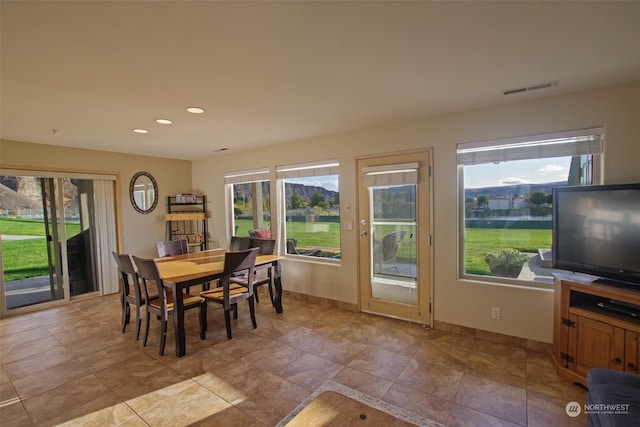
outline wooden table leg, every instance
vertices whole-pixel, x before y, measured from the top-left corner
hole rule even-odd
[[[183,291],[181,286],[176,286],[175,284],[171,284],[171,286],[174,298],[174,311],[173,315],[174,323],[174,329],[176,345],[176,357],[183,357],[186,353],[186,349],[184,325],[184,303],[181,295]]]
[[[275,290],[274,303],[275,308],[277,313],[283,313],[282,300],[282,293],[281,274],[281,270],[282,270],[280,261],[276,261],[274,265],[274,286]]]

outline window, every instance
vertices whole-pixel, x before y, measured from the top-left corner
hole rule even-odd
[[[326,162],[284,166],[280,166],[276,168],[279,187],[279,209],[281,209],[283,222],[279,232],[288,255],[329,259],[337,259],[341,258],[340,233],[339,188],[339,164],[336,160]]]
[[[370,225],[370,253],[371,277],[370,296],[374,298],[406,304],[416,305],[418,293],[417,269],[418,265],[417,250],[418,224],[417,220],[418,208],[417,203],[419,162],[414,163],[390,164],[364,167],[362,171],[364,175],[364,184],[367,188],[369,198],[368,221]]]
[[[552,212],[551,199],[552,189],[556,187],[594,184],[598,156],[602,153],[604,128],[596,128],[553,134],[486,142],[459,144],[457,148],[457,157],[460,176],[461,222],[461,271],[463,276],[485,276],[546,283],[553,283],[551,262],[552,225],[551,218]]]
[[[225,174],[225,182],[227,191],[229,222],[232,236],[248,236],[251,230],[269,230],[271,225],[270,202],[270,186],[268,169],[255,170]]]

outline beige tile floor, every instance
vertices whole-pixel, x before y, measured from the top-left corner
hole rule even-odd
[[[196,312],[187,312],[187,356],[176,359],[171,325],[164,357],[158,355],[159,325],[153,317],[148,347],[135,340],[132,322],[123,335],[120,330],[120,308],[117,294],[74,302],[69,305],[0,320],[0,424],[4,426],[91,425],[156,426],[274,426],[323,383],[330,379],[449,426],[567,426],[587,424],[584,416],[569,418],[564,409],[569,401],[586,402],[586,390],[559,380],[551,366],[547,346],[511,345],[488,334],[464,335],[430,329],[393,319],[323,307],[285,298],[283,314],[275,314],[265,294],[258,305],[258,329],[251,329],[246,302],[239,307],[240,317],[233,325],[234,339],[227,341],[222,313],[218,306],[209,305],[207,340],[199,341]]]

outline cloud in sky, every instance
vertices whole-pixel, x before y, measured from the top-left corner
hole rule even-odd
[[[554,164],[548,164],[539,169],[539,172],[546,174],[547,173],[557,173],[564,172],[568,170],[569,169],[565,166]]]
[[[464,171],[464,180],[465,188],[478,188],[494,186],[500,186],[520,184],[534,184],[561,181],[566,181],[570,167],[571,159],[570,155],[566,157],[522,160],[503,162],[496,164],[485,164],[465,166]]]
[[[509,185],[526,184],[531,183],[531,181],[525,178],[521,177],[504,177],[506,178],[502,178],[498,181],[498,185],[503,186]]]
[[[539,171],[541,177],[548,177],[548,179],[559,180],[566,180],[569,172],[569,166],[562,165],[556,164],[547,164],[537,170]]]

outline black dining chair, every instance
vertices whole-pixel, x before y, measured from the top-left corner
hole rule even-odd
[[[131,255],[112,252],[120,273],[122,316],[122,333],[125,333],[126,327],[130,320],[131,309],[131,305],[135,306],[136,314],[136,327],[135,340],[139,339],[141,325],[142,311],[148,300],[153,300],[158,298],[157,289],[154,287],[146,292],[141,290],[139,278]]]
[[[188,239],[179,239],[181,240],[164,241],[160,241],[156,242],[156,246],[158,257],[165,257],[184,254],[188,253]]]
[[[237,305],[239,301],[248,300],[251,318],[254,330],[257,326],[255,311],[255,307],[253,293],[253,286],[243,286],[240,284],[231,282],[231,278],[233,273],[246,271],[247,277],[253,277],[255,273],[255,263],[259,248],[254,248],[243,251],[226,252],[225,256],[223,273],[219,281],[219,287],[206,291],[201,292],[200,296],[204,297],[207,301],[223,305],[226,328],[228,339],[232,339],[231,322],[231,311],[233,308],[234,314],[234,319],[237,319]]]
[[[269,294],[272,304],[274,303],[273,290],[273,281],[272,270],[273,268],[271,264],[266,264],[261,266],[257,266],[253,278],[254,295],[256,302],[259,302],[258,288],[263,285],[268,285]],[[258,254],[264,254],[273,255],[275,250],[276,240],[274,239],[267,239],[251,238],[249,244],[249,248],[259,248]],[[245,273],[231,278],[232,283],[236,283],[246,287],[248,286],[248,279]]]
[[[146,325],[143,346],[146,346],[148,336],[150,315],[153,314],[158,317],[161,323],[161,333],[159,350],[159,354],[163,356],[166,340],[168,319],[174,310],[174,298],[182,298],[184,309],[185,311],[199,308],[200,338],[202,340],[206,339],[206,330],[207,326],[206,313],[206,301],[203,297],[189,294],[190,293],[180,293],[176,296],[168,292],[169,288],[164,283],[159,273],[156,261],[153,259],[144,259],[132,256],[138,271],[138,276],[141,280],[143,285],[142,290],[146,292],[150,287],[155,286],[157,290],[158,298],[153,300],[149,300],[147,295]]]
[[[165,241],[160,241],[156,242],[157,253],[159,258],[169,257],[171,256],[187,254],[189,253],[188,244],[188,239],[179,239],[181,240]],[[202,289],[209,289],[211,283],[207,282],[202,284]],[[188,294],[190,291],[190,287],[186,287],[185,289]]]
[[[249,244],[252,238],[248,237],[238,236],[232,236],[230,241],[229,250],[232,251],[239,251],[246,250],[250,247]]]

